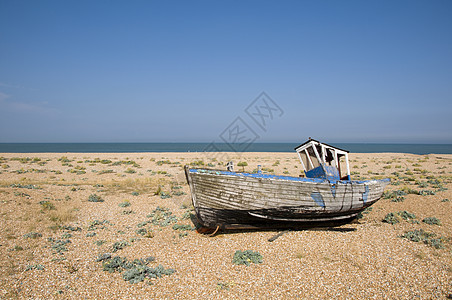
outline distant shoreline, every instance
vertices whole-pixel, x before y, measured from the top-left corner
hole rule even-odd
[[[185,153],[188,152],[293,152],[295,147],[300,143],[263,143],[241,144],[213,143],[0,143],[0,153],[145,153],[150,152],[154,153],[177,152]],[[425,154],[452,154],[452,144],[395,144],[373,143],[333,143],[337,147],[348,150],[352,153],[406,153],[422,155]]]

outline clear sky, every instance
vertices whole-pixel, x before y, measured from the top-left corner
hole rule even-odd
[[[0,0],[0,142],[200,142],[221,141],[221,135],[238,117],[256,133],[259,142],[303,142],[308,136],[330,142],[452,143],[452,1],[203,1],[91,1]],[[246,113],[246,109],[264,91],[280,109],[261,129]]]

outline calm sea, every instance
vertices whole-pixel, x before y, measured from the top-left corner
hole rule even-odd
[[[215,143],[213,148],[211,143],[0,143],[0,153],[63,153],[67,152],[74,153],[109,153],[156,152],[202,152],[225,151],[229,152],[234,151],[229,144],[223,143]],[[401,153],[424,154],[434,153],[437,154],[452,154],[452,144],[382,144],[348,143],[335,143],[332,145],[348,150],[353,153],[375,153],[388,152]],[[249,145],[246,149],[233,145],[234,148],[242,152],[292,152],[299,143],[256,143]]]

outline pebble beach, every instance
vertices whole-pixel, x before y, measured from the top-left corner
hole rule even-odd
[[[448,154],[353,153],[349,156],[352,179],[391,178],[391,183],[380,200],[353,222],[339,227],[345,230],[316,229],[287,231],[272,242],[268,240],[280,232],[276,230],[219,232],[212,236],[197,231],[190,193],[183,170],[184,164],[224,170],[228,160],[234,160],[236,171],[252,172],[259,164],[266,173],[299,177],[302,169],[296,153],[0,153],[0,299],[276,299],[452,299],[452,155]],[[261,263],[237,264],[232,261],[236,251],[256,251],[262,258]],[[116,256],[136,266],[133,270],[114,265]],[[147,276],[135,270],[152,270],[156,276]]]

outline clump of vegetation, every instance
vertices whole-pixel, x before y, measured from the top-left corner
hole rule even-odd
[[[402,190],[407,194],[410,194],[419,195],[419,191],[406,187],[405,186]],[[409,181],[411,181],[410,178]]]
[[[104,240],[97,240],[99,241],[95,241],[94,244],[97,244],[95,245],[100,246],[106,243],[106,241]]]
[[[190,219],[192,215],[192,211],[189,209],[187,210],[186,210],[180,219],[183,220]]]
[[[423,222],[430,225],[441,225],[441,221],[438,218],[434,217],[428,217],[426,218],[425,218],[421,221]]]
[[[133,196],[139,196],[139,193],[135,191],[131,193]]]
[[[159,185],[155,193],[154,194],[154,195],[158,195],[163,199],[171,198],[171,195],[168,193],[163,191],[162,187],[163,186]]]
[[[162,191],[162,187],[163,186],[159,185],[155,193],[153,194],[156,195],[160,195],[160,194]]]
[[[89,202],[104,202],[104,200],[99,196],[95,194],[91,194],[88,199]]]
[[[89,223],[88,231],[91,231],[99,229],[105,229],[105,226],[102,226],[106,224],[111,224],[110,221],[106,220],[101,221],[97,220],[95,220]],[[98,227],[101,226],[103,227]]]
[[[43,266],[40,264],[36,264],[34,265],[28,265],[25,270],[25,271],[34,270],[44,270],[44,266]]]
[[[85,160],[85,163],[93,164],[98,163],[104,164],[108,164],[112,163],[112,161],[107,159],[101,160],[99,159],[101,158],[96,158],[93,160]]]
[[[131,205],[129,200],[125,200],[125,201],[118,204],[119,207],[124,207],[122,208],[129,207]]]
[[[126,241],[118,241],[120,242],[115,242],[112,246],[112,252],[116,252],[120,250],[121,250],[127,246],[128,246],[131,244]]]
[[[183,191],[176,191],[172,193],[174,196],[178,196],[185,195],[187,194]]]
[[[30,172],[29,170],[26,170],[22,168],[20,169],[19,169],[15,171],[12,171],[18,174],[24,174]]]
[[[173,269],[165,269],[161,264],[154,268],[149,267],[148,264],[156,259],[154,257],[150,257],[143,259],[136,259],[132,261],[128,261],[127,258],[117,256],[113,257],[103,259],[102,267],[104,271],[107,271],[111,273],[116,272],[122,272],[122,276],[124,280],[129,282],[133,284],[141,282],[147,279],[153,279],[160,278],[164,275],[171,275],[176,271]],[[149,285],[153,282],[148,281]]]
[[[167,160],[159,160],[161,161],[157,161],[156,164],[160,166],[164,164],[171,164],[171,161]]]
[[[187,230],[194,230],[194,228],[190,225],[175,224],[171,227],[173,228],[171,229],[184,231]]]
[[[166,199],[171,198],[171,195],[170,194],[163,191],[161,191],[160,194],[160,198],[162,199]]]
[[[435,195],[436,193],[434,191],[430,190],[421,190],[420,192],[419,190],[419,195],[425,196],[430,195]]]
[[[145,236],[143,235],[147,234],[148,230],[145,228],[141,228],[137,230],[136,229],[136,233],[140,235],[141,235]]]
[[[126,172],[124,173],[133,174],[137,172],[133,169],[131,168],[130,168],[129,168],[123,172]]]
[[[118,161],[111,164],[112,166],[125,165],[132,165],[133,167],[140,168],[140,165],[135,162],[136,161],[130,160],[121,160],[123,161]]]
[[[149,223],[151,222],[149,221],[144,221],[139,223],[138,222],[137,227],[139,227],[140,228],[145,226]]]
[[[413,214],[406,211],[400,211],[398,212],[392,212],[387,214],[383,220],[383,222],[388,223],[392,225],[399,223],[401,218],[412,223],[418,223],[419,222],[415,220],[416,218],[417,217]]]
[[[64,165],[62,166],[66,166],[71,162],[73,161],[68,158],[66,157],[68,156],[63,156],[59,158],[58,157],[58,161],[62,163]]]
[[[30,232],[26,234],[25,233],[24,238],[30,238],[35,239],[43,236],[41,235],[43,234],[34,232]]]
[[[384,217],[383,222],[388,223],[392,225],[396,224],[400,222],[398,215],[396,213],[390,212],[392,213],[389,213]]]
[[[233,284],[228,282],[218,282],[217,285],[217,289],[220,290],[229,290],[230,288]]]
[[[63,225],[65,226],[61,226],[61,229],[69,231],[80,231],[83,230],[79,227],[78,226],[76,227],[69,225]]]
[[[407,221],[416,219],[416,216],[413,214],[406,211],[399,211],[398,214],[400,216],[405,220],[407,220]]]
[[[274,173],[274,169],[268,168],[264,168],[266,167],[262,168],[262,171],[265,172],[270,173]]]
[[[172,195],[177,196],[185,195],[186,193],[180,189],[182,189],[182,186],[178,185],[172,185],[171,188]]]
[[[55,208],[54,204],[47,200],[42,200],[44,201],[40,201],[39,203],[41,206],[42,210],[55,210]]]
[[[382,196],[384,200],[385,199],[393,199],[407,195],[407,193],[402,190],[395,190],[393,191],[385,191]]]
[[[152,224],[160,226],[166,226],[172,223],[174,223],[178,221],[177,217],[173,215],[171,211],[167,208],[158,206],[158,207],[151,212],[147,217],[152,219],[151,220]]]
[[[103,170],[98,172],[97,175],[99,175],[111,173],[116,173],[112,170],[110,169],[106,170]]]
[[[151,229],[145,228],[141,228],[137,230],[136,229],[136,233],[143,236],[147,238],[152,238],[154,237],[154,233]]]
[[[10,187],[14,188],[18,188],[33,189],[41,189],[40,187],[32,184],[11,184]]]
[[[362,211],[363,212],[358,213],[357,218],[357,219],[361,219],[364,218],[364,215],[370,213],[372,211],[373,207],[367,207],[367,208]]]
[[[72,242],[68,239],[56,240],[52,238],[48,238],[48,241],[51,242],[51,249],[54,251],[53,254],[64,254],[62,253],[67,251],[69,250],[66,247],[67,243],[68,244]]]
[[[437,188],[441,187],[442,185],[441,186],[441,181],[433,176],[428,176],[427,179],[428,177],[427,183],[429,183],[432,187]]]
[[[428,173],[428,171],[424,169],[416,168],[414,168],[415,173],[416,172],[420,172],[418,173],[424,174]]]
[[[450,202],[450,200],[446,198],[446,199],[441,200],[441,202]]]
[[[21,246],[17,245],[16,245],[12,248],[8,250],[11,251],[21,251],[25,249]]]
[[[66,170],[70,173],[74,173],[78,175],[81,175],[86,173],[86,168],[81,166],[76,166],[72,169],[71,169]]]
[[[447,239],[442,237],[436,238],[436,234],[427,232],[421,229],[419,230],[409,231],[404,233],[401,237],[409,240],[415,242],[422,242],[437,249],[444,249],[444,243]]]
[[[417,187],[423,188],[427,188],[428,186],[429,185],[425,182],[417,182],[415,183],[419,186]]]
[[[247,266],[248,266],[252,263],[254,263],[259,264],[263,262],[263,258],[262,256],[259,252],[255,252],[251,250],[244,250],[246,251],[237,250],[234,254],[232,262],[237,265],[239,265],[243,264]]]
[[[405,199],[405,197],[401,196],[394,198],[391,199],[391,202],[403,202]]]
[[[103,254],[99,255],[99,256],[96,260],[96,262],[101,262],[106,260],[111,259],[112,255],[110,253],[107,253]]]
[[[30,195],[23,192],[15,192],[14,195],[20,197],[24,197],[28,198],[32,197]]]
[[[190,165],[197,166],[204,166],[205,164],[203,160],[196,160],[192,162],[191,161]]]

